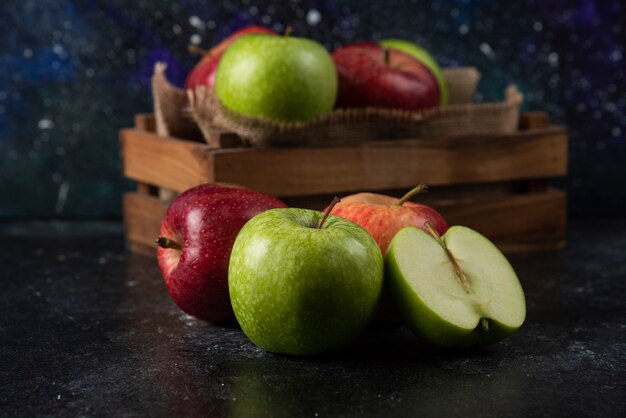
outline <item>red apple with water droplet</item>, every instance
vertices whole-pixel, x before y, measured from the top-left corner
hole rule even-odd
[[[210,89],[214,89],[216,70],[222,56],[230,44],[241,37],[250,34],[276,34],[271,29],[261,26],[248,26],[232,34],[210,50],[208,51],[203,51],[199,48],[192,47],[194,51],[199,51],[203,52],[203,57],[190,72],[185,82],[185,89],[193,89],[197,86],[205,86]]]
[[[285,204],[278,199],[250,189],[220,186],[215,184],[207,184],[192,188],[179,195],[170,205],[162,222],[158,245],[158,262],[170,296],[175,303],[186,313],[202,320],[213,323],[226,323],[234,320],[228,289],[228,265],[233,243],[239,231],[247,221],[256,215],[272,208],[286,208]]]

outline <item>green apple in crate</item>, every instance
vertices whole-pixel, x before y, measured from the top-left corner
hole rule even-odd
[[[245,334],[256,344],[267,351],[295,355],[315,355],[336,349],[351,341],[366,327],[376,310],[383,284],[383,258],[378,246],[364,229],[350,221],[311,210],[290,208],[268,211],[252,219],[242,228],[234,244],[229,267],[229,288],[232,305],[236,318]]]
[[[401,51],[414,57],[428,67],[437,80],[440,95],[441,105],[442,106],[448,105],[449,96],[447,82],[439,65],[435,59],[426,49],[415,43],[407,40],[399,39],[386,39],[379,42],[383,46]]]
[[[387,284],[393,300],[405,322],[413,332],[436,345],[449,348],[459,348],[481,346],[495,343],[517,331],[525,320],[526,311],[524,294],[519,281],[511,265],[494,244],[477,232],[463,226],[452,226],[442,237],[431,227],[430,233],[416,227],[406,227],[399,231],[390,244],[386,259]]]
[[[266,34],[251,34],[237,40],[225,52],[218,66],[216,78],[216,95],[224,107],[244,115],[262,117],[279,121],[292,122],[307,121],[330,112],[333,108],[337,93],[337,76],[335,67],[329,53],[321,44],[309,39],[286,36],[274,36]]]
[[[256,33],[275,34],[271,29],[261,26],[247,26],[237,31],[229,36],[216,46],[208,51],[204,51],[202,58],[189,73],[185,82],[185,90],[194,89],[198,86],[205,86],[209,89],[214,89],[216,71],[222,56],[228,47],[235,41],[241,37]],[[203,51],[199,48],[193,48],[193,50]]]

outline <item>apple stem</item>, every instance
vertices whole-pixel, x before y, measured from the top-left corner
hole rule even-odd
[[[211,52],[200,47],[192,44],[189,44],[187,48],[190,53],[201,55],[211,55]]]
[[[433,227],[430,222],[426,221],[424,224],[428,231],[438,242],[443,248],[445,252],[452,264],[458,281],[461,286],[468,294],[473,292],[466,275],[462,270],[458,262],[449,250],[445,244],[445,243],[437,231]]]
[[[165,249],[169,249],[182,250],[182,246],[177,242],[166,237],[160,236],[156,239],[156,244],[160,247]]]
[[[290,37],[293,31],[293,27],[291,26],[287,26],[284,32],[284,36],[286,37]]]
[[[389,48],[383,47],[383,51],[384,57],[383,55],[384,63],[387,67],[388,66],[390,62],[390,52]]]
[[[428,188],[425,184],[419,184],[408,192],[398,201],[397,205],[399,206],[403,206],[403,204],[407,202],[409,199],[418,194],[426,192]]]
[[[480,321],[480,325],[483,331],[487,332],[488,330],[489,332],[489,322],[487,318],[481,318]]]
[[[341,199],[338,197],[334,197],[331,203],[326,210],[323,215],[317,227],[317,229],[322,229],[324,223],[337,203],[339,203]]]

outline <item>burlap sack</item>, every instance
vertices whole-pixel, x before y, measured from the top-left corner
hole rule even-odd
[[[443,68],[442,72],[448,86],[449,94],[449,104],[463,104],[472,103],[475,95],[478,83],[480,79],[481,75],[474,67],[459,67],[457,68]]]
[[[371,140],[444,136],[454,136],[510,133],[516,130],[522,96],[514,86],[508,87],[506,100],[499,103],[473,104],[469,103],[453,104],[442,109],[436,108],[418,112],[375,108],[339,109],[311,121],[300,123],[279,122],[259,117],[251,117],[235,113],[223,107],[212,92],[203,87],[188,92],[186,101],[184,91],[171,85],[165,77],[165,64],[156,64],[153,82],[157,124],[164,124],[171,134],[189,129],[190,116],[210,144],[210,139],[215,137],[212,133],[218,130],[236,133],[245,143],[254,147],[281,146],[335,146],[355,144]],[[445,75],[451,82],[451,98],[469,100],[469,92],[474,90],[480,76],[476,70],[471,69],[446,71]]]
[[[155,64],[154,73],[151,81],[152,87],[157,134],[161,136],[171,136],[186,139],[197,139],[203,137],[196,123],[192,120],[191,115],[187,110],[187,99],[184,90],[176,87],[167,80],[165,73],[167,66],[165,63],[159,62]]]
[[[405,137],[416,137],[421,135],[422,114],[386,109],[363,108],[357,109],[338,109],[328,114],[306,122],[280,122],[260,117],[250,117],[233,112],[222,106],[213,93],[204,87],[199,87],[194,92],[188,91],[189,107],[192,117],[206,137],[215,129],[234,132],[248,144],[254,147],[279,146],[330,146],[351,145],[374,139]]]
[[[501,102],[489,103],[468,103],[449,105],[440,111],[431,113],[425,116],[422,128],[423,137],[442,137],[488,135],[498,135],[516,132],[519,122],[520,107],[524,97],[514,85],[509,85],[505,92],[505,100]]]

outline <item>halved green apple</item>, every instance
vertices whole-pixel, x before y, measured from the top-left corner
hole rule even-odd
[[[449,348],[459,348],[481,346],[495,343],[517,331],[524,322],[526,314],[525,297],[519,281],[509,262],[493,243],[477,232],[462,226],[453,226],[441,237],[430,227],[431,234],[416,227],[406,227],[399,231],[390,244],[386,259],[387,284],[392,298],[406,324],[413,332],[436,345]]]

